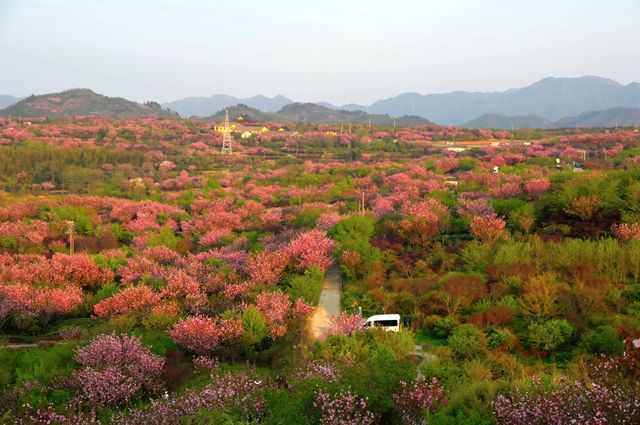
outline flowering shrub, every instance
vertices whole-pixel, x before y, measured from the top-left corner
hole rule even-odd
[[[550,424],[567,425],[573,424],[596,425],[612,423],[621,424],[635,424],[640,422],[640,407],[637,387],[603,386],[596,383],[587,384],[581,382],[562,380],[549,391],[545,391],[539,381],[534,381],[533,388],[528,391],[517,389],[510,399],[500,394],[493,403],[497,424],[534,425],[546,425]]]
[[[258,295],[256,302],[257,308],[265,317],[269,324],[271,336],[274,338],[283,336],[286,333],[287,329],[285,322],[291,307],[291,301],[288,295],[280,292],[266,292]]]
[[[629,224],[625,223],[615,224],[612,227],[612,231],[615,236],[620,240],[624,242],[628,242],[634,239],[640,240],[640,223],[633,223]]]
[[[34,317],[36,316],[56,314],[69,314],[84,302],[84,296],[81,289],[73,287],[65,289],[59,288],[50,289],[48,288],[39,288],[18,284],[16,285],[0,285],[0,321],[13,313]]]
[[[278,283],[289,261],[289,256],[283,249],[276,251],[262,251],[249,257],[245,266],[247,272],[252,280],[256,283],[270,286]]]
[[[364,328],[364,321],[359,315],[355,314],[342,313],[331,320],[329,331],[329,335],[344,335],[348,336],[354,333],[362,331]]]
[[[488,216],[494,213],[493,209],[491,206],[488,194],[481,192],[464,192],[459,196],[456,211],[459,215],[468,218],[476,216]]]
[[[292,312],[295,317],[299,319],[303,319],[307,316],[311,314],[315,309],[315,307],[305,302],[302,298],[298,298],[294,303],[293,307]]]
[[[426,409],[433,411],[444,403],[445,399],[443,387],[438,382],[435,377],[428,383],[424,377],[418,379],[411,385],[403,381],[400,382],[400,390],[394,394],[394,400],[395,410],[406,425],[422,425],[424,422],[423,410]]]
[[[335,246],[335,242],[328,238],[326,232],[322,230],[311,230],[300,235],[290,242],[288,249],[289,254],[295,259],[298,270],[304,270],[315,264],[325,270],[332,264],[332,254]]]
[[[205,355],[210,354],[216,350],[221,344],[228,342],[238,337],[242,334],[242,322],[236,319],[218,319],[201,316],[193,316],[184,319],[175,324],[170,332],[171,336],[176,343],[198,354]]]
[[[340,221],[345,218],[336,212],[328,212],[320,215],[316,222],[316,228],[323,230],[328,230],[332,228],[336,224]]]
[[[350,391],[352,390],[347,391],[332,395],[323,392],[319,392],[314,403],[321,413],[320,425],[370,425],[376,422],[376,416],[367,409],[367,399],[359,398]]]
[[[264,390],[270,387],[269,383],[251,371],[238,374],[227,373],[212,377],[212,382],[203,387],[186,390],[183,395],[176,397],[169,397],[152,401],[151,407],[133,410],[127,413],[118,413],[111,422],[114,425],[182,424],[185,416],[193,415],[202,409],[210,410],[215,409],[221,409],[235,413],[244,420],[252,422],[259,421],[263,415],[265,407]]]
[[[518,196],[522,190],[520,184],[515,182],[508,182],[496,187],[491,189],[490,192],[491,196],[499,198],[506,198]]]
[[[10,284],[21,283],[40,286],[67,288],[73,286],[81,288],[92,286],[94,287],[101,286],[113,280],[114,276],[112,271],[108,269],[100,269],[92,259],[85,254],[78,254],[70,255],[57,253],[50,259],[43,256],[30,255],[14,256],[0,253],[0,283],[5,282]]]
[[[220,365],[219,359],[205,356],[196,356],[193,361],[195,367],[202,370],[213,371],[218,369]]]
[[[482,241],[491,243],[499,239],[503,234],[506,223],[503,219],[494,215],[489,215],[485,216],[476,216],[471,219],[471,233],[473,237]]]
[[[530,180],[525,183],[525,189],[530,196],[536,197],[543,193],[548,191],[550,187],[550,183],[549,179],[545,178],[534,179]]]
[[[142,285],[142,286],[126,288],[120,292],[98,303],[94,307],[95,314],[102,317],[131,312],[142,312],[150,310],[160,302],[160,296],[154,292],[150,287]]]
[[[200,287],[197,281],[182,270],[177,269],[170,272],[167,279],[167,284],[162,291],[164,297],[169,298],[181,298],[200,295]]]
[[[593,196],[579,197],[572,200],[570,204],[565,210],[566,213],[577,216],[579,218],[584,221],[591,219],[594,215],[600,208],[600,200],[598,196],[594,195]]]
[[[49,232],[49,225],[43,221],[37,220],[33,220],[28,223],[20,221],[12,222],[10,221],[0,222],[0,240],[3,248],[12,248],[16,250],[22,249],[42,243]]]
[[[342,376],[342,372],[334,365],[324,363],[317,361],[313,361],[300,366],[293,373],[296,380],[304,381],[313,378],[319,378],[326,382],[336,382],[340,380]]]
[[[89,345],[77,350],[75,358],[83,367],[73,375],[82,392],[82,397],[92,403],[103,405],[115,405],[128,402],[143,392],[156,392],[161,387],[158,380],[164,363],[162,359],[154,355],[142,345],[139,338],[134,336],[118,336],[114,334],[99,336],[93,339]]]

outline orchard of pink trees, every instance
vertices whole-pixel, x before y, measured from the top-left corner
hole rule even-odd
[[[280,132],[285,123],[262,123],[270,132],[246,139],[234,138],[234,154],[220,154],[221,136],[210,121],[150,118],[123,120],[79,117],[51,120],[0,119],[0,423],[297,423],[322,424],[479,423],[636,423],[640,356],[640,187],[639,134],[632,129],[511,131],[477,130],[431,125],[402,128],[355,126],[350,133],[329,125],[298,124]],[[321,293],[328,282],[340,287],[339,316],[324,318],[322,338],[315,339],[314,322],[323,317]],[[401,332],[363,328],[364,318],[385,313],[401,314]]]

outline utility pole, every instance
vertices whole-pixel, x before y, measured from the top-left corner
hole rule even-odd
[[[70,220],[68,220],[64,222],[67,226],[67,233],[69,241],[69,254],[73,256],[75,248],[74,233],[75,228],[74,230],[75,225],[74,221]]]

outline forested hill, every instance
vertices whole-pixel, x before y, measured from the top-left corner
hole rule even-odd
[[[157,102],[148,102],[143,104],[116,97],[110,97],[98,94],[89,89],[80,88],[67,90],[62,92],[40,95],[32,95],[0,111],[0,116],[35,117],[45,117],[82,116],[95,115],[110,118],[134,118],[155,116],[160,117],[167,117],[176,116],[176,114],[164,109]]]

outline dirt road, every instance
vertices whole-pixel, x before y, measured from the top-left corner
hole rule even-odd
[[[340,303],[340,298],[342,287],[342,283],[341,276],[338,264],[335,261],[326,272],[325,279],[320,297],[319,304],[311,318],[310,323],[310,334],[315,339],[320,339],[325,338],[332,318],[340,314],[341,310]]]

